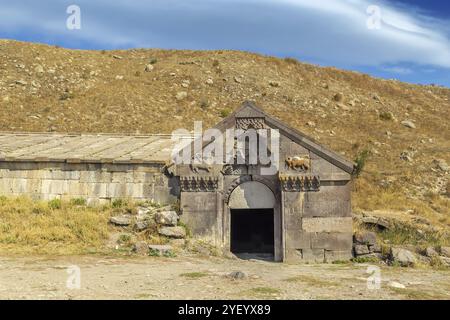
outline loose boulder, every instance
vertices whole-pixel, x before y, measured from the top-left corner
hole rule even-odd
[[[133,246],[132,251],[140,255],[147,255],[149,251],[149,248],[148,244],[144,241],[137,241]]]
[[[247,276],[244,272],[240,271],[235,271],[231,272],[228,276],[230,278],[236,280],[242,280],[247,278]]]
[[[402,266],[407,267],[411,267],[417,264],[417,260],[414,254],[410,251],[405,249],[400,248],[396,248],[392,247],[390,252],[390,256],[391,262],[400,264]]]
[[[408,128],[415,129],[416,127],[416,126],[412,121],[408,120],[405,120],[401,122],[402,125]]]
[[[178,221],[178,214],[174,211],[160,211],[155,214],[155,222],[166,226],[176,226]]]
[[[172,248],[170,245],[149,245],[148,248],[151,255],[153,255],[160,256],[165,255],[170,252],[171,252]]]
[[[139,221],[134,225],[134,229],[139,232],[147,229],[149,225],[147,221]]]
[[[440,254],[445,257],[450,258],[450,247],[441,247],[440,250]]]
[[[172,227],[163,227],[159,229],[159,234],[170,238],[174,238],[178,239],[185,238],[186,236],[186,232],[184,228],[179,226],[176,226]]]
[[[427,247],[425,251],[425,256],[426,256],[430,258],[438,256],[438,254],[436,250],[432,247]]]
[[[121,216],[115,216],[110,218],[110,223],[111,223],[117,226],[127,226],[131,225],[132,219],[131,221],[131,217],[123,215]]]

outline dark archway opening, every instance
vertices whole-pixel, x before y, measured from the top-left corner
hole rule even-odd
[[[231,252],[235,254],[252,254],[263,255],[269,259],[273,259],[274,251],[274,209],[231,209],[231,233],[230,237],[231,241]]]

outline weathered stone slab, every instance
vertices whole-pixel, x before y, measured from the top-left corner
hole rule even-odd
[[[353,243],[352,238],[352,233],[317,233],[311,235],[311,248],[316,249],[321,249],[343,251],[347,250],[351,251]]]
[[[341,232],[345,233],[352,232],[352,217],[318,217],[314,218],[302,218],[302,229],[307,232]]]

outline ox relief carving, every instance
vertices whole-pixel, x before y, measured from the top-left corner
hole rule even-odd
[[[281,185],[283,191],[290,192],[296,192],[315,191],[319,191],[320,187],[320,178],[317,176],[279,176]]]
[[[218,186],[218,177],[202,176],[188,176],[186,177],[180,177],[180,181],[181,191],[186,192],[213,192],[217,190]]]
[[[301,172],[306,172],[310,169],[311,165],[311,160],[309,155],[302,155],[304,156],[300,156],[288,157],[286,158],[285,162],[287,169],[289,169]]]
[[[236,129],[246,130],[253,129],[257,130],[260,129],[265,129],[266,127],[264,118],[236,118],[236,126],[235,124]]]
[[[212,169],[212,166],[204,164],[190,164],[189,166],[192,173],[198,174],[201,173],[210,173]]]

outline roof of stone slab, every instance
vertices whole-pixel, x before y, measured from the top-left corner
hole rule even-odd
[[[155,163],[164,164],[169,162],[174,145],[177,142],[171,140],[171,135],[126,135],[104,134],[70,134],[48,133],[0,133],[0,161],[41,162],[99,163]],[[181,137],[191,141],[193,138],[186,136]]]
[[[264,118],[269,127],[279,130],[281,134],[289,138],[300,145],[313,152],[319,156],[340,168],[348,173],[352,173],[354,169],[355,164],[333,151],[320,144],[310,137],[293,128],[289,127],[279,120],[267,114],[252,102],[250,101],[245,101],[241,106],[214,127],[222,131],[226,129],[235,126],[235,118]]]

